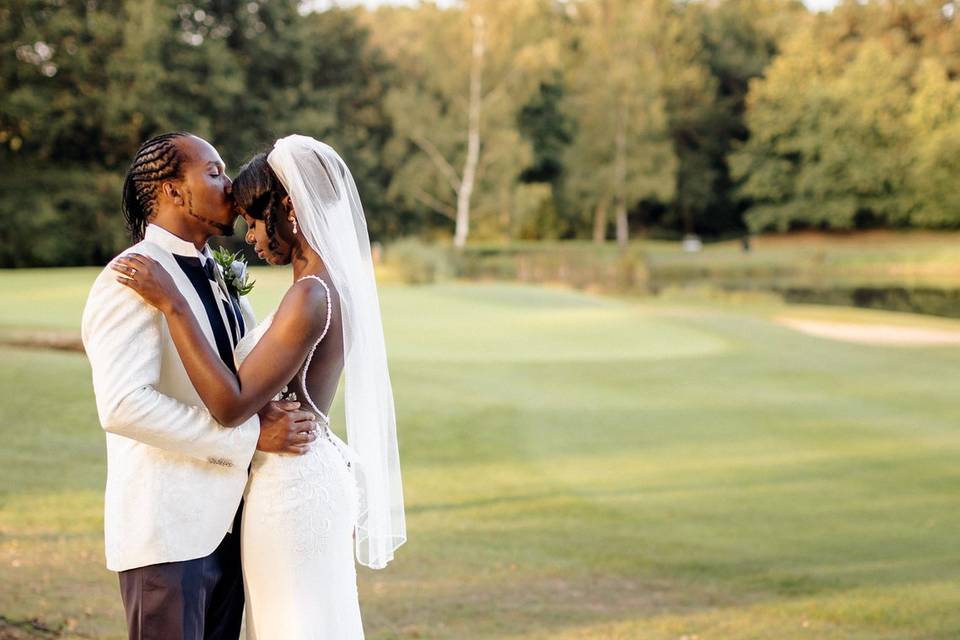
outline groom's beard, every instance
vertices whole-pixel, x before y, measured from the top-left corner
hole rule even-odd
[[[231,237],[235,234],[234,224],[226,224],[212,219],[197,213],[193,208],[192,193],[186,193],[187,215],[217,230],[219,236]]]

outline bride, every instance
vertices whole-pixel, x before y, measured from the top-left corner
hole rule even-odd
[[[329,146],[310,137],[293,135],[278,140],[269,154],[259,154],[244,166],[233,184],[233,196],[248,225],[247,241],[255,244],[258,255],[271,264],[292,264],[294,281],[276,310],[238,343],[235,354],[238,371],[234,375],[214,351],[169,275],[150,257],[131,253],[113,262],[119,280],[163,313],[186,371],[211,414],[226,426],[241,424],[277,395],[300,402],[318,415],[319,437],[300,456],[257,452],[253,459],[243,507],[241,543],[246,599],[247,640],[352,639],[363,638],[352,546],[358,562],[374,569],[385,567],[406,537],[393,400],[366,225],[353,178],[340,156]],[[342,373],[345,379],[344,400],[349,446],[330,430],[328,414]]]

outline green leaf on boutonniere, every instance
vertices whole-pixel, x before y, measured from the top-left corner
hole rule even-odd
[[[244,296],[250,293],[255,283],[255,280],[249,280],[247,269],[247,262],[240,252],[233,253],[219,246],[213,253],[213,258],[221,269],[221,273],[229,291],[238,297]]]

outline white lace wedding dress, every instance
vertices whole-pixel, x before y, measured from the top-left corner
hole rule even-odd
[[[331,312],[330,289],[320,277],[316,277],[327,289],[327,321],[323,334],[311,351],[297,377],[301,406],[315,413],[320,423],[320,435],[305,455],[271,454],[258,451],[253,458],[243,511],[241,541],[246,600],[245,623],[248,640],[355,640],[363,637],[357,590],[352,538],[357,517],[357,486],[349,465],[356,464],[355,454],[329,427],[329,419],[314,403],[306,390],[306,376],[315,350],[329,329]],[[235,354],[238,364],[251,353],[256,343],[269,327],[273,318],[272,313],[238,343]]]

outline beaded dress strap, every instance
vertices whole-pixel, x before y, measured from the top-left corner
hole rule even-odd
[[[307,388],[306,379],[307,373],[316,349],[327,333],[331,323],[332,305],[330,289],[326,282],[318,276],[312,274],[303,276],[297,280],[298,282],[307,278],[311,278],[315,279],[321,283],[326,291],[327,309],[325,326],[321,335],[311,349],[307,357],[300,376],[301,387],[304,394],[305,398],[310,406],[323,420],[328,426],[330,421],[328,416],[318,408],[310,396]]]

